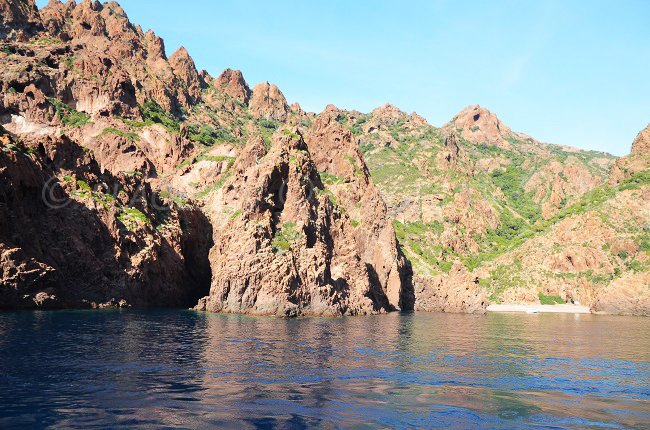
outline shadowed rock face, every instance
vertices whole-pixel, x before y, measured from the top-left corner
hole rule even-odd
[[[117,177],[101,172],[96,161],[79,146],[65,137],[55,138],[45,137],[29,142],[29,146],[12,145],[6,135],[0,150],[0,308],[142,306],[189,306],[208,289],[210,274],[206,253],[211,245],[211,228],[205,217],[197,210],[180,210],[159,199],[146,184],[124,175]]]
[[[360,253],[372,276],[385,293],[391,307],[398,309],[413,309],[413,296],[410,278],[410,268],[403,256],[398,253],[394,229],[387,216],[386,206],[378,190],[370,180],[369,173],[361,152],[350,131],[336,121],[341,112],[331,105],[315,119],[306,140],[317,169],[337,179],[338,184],[331,187],[339,203],[359,224],[355,232],[356,239],[360,247]]]
[[[0,0],[0,39],[25,38],[37,31],[41,23],[39,14],[34,2],[30,0]]]

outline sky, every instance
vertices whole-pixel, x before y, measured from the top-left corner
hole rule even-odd
[[[415,111],[439,127],[467,105],[478,104],[493,111],[513,130],[526,133],[541,141],[626,155],[636,134],[650,122],[650,0],[562,0],[513,1],[504,0],[354,1],[346,0],[308,1],[120,0],[131,21],[146,30],[150,28],[164,39],[168,56],[181,45],[187,48],[198,67],[216,76],[225,68],[240,69],[251,87],[264,80],[277,84],[290,103],[298,101],[305,110],[320,113],[327,104],[367,112],[387,102],[409,113]],[[48,0],[37,0],[39,8]]]

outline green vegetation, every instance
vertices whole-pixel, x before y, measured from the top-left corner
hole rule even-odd
[[[508,289],[526,286],[526,281],[522,276],[522,262],[516,259],[512,265],[500,265],[495,269],[490,272],[489,278],[485,279],[479,279],[479,284],[488,290],[490,302],[501,303],[503,293]]]
[[[393,222],[397,239],[400,247],[414,265],[432,273],[448,273],[453,264],[451,260],[459,257],[452,250],[443,247],[432,237],[437,237],[443,231],[444,227],[441,223],[436,222],[427,224],[420,222],[404,223],[397,221]]]
[[[354,123],[351,128],[351,130],[354,135],[358,135],[362,134],[362,125],[366,122],[371,118],[371,114],[364,114],[359,117]]]
[[[628,179],[622,182],[619,187],[620,190],[630,190],[637,189],[643,185],[650,185],[650,169],[646,169],[637,173]]]
[[[229,131],[222,128],[216,129],[209,125],[205,124],[200,127],[196,124],[191,124],[188,126],[189,136],[190,140],[201,143],[206,146],[212,146],[219,142],[224,142],[229,143],[234,141],[235,139]]]
[[[560,296],[554,295],[544,295],[543,293],[539,292],[538,296],[539,300],[542,305],[547,305],[564,304],[565,302]]]
[[[142,121],[128,119],[118,116],[115,117],[120,120],[126,125],[131,128],[140,129],[146,126],[148,124]]]
[[[282,131],[282,134],[289,137],[293,139],[299,139],[299,135],[288,128],[284,128]]]
[[[338,115],[336,119],[337,122],[342,125],[345,126],[347,125],[349,118],[348,114],[344,113]]]
[[[337,176],[338,175],[331,174],[325,171],[319,173],[320,177],[324,184],[329,185],[340,184],[344,182],[345,178]]]
[[[230,174],[229,172],[226,172],[221,175],[220,179],[209,185],[204,188],[203,190],[196,194],[196,198],[204,198],[214,191],[219,190],[223,185],[228,178],[229,178]]]
[[[525,192],[524,185],[530,175],[522,168],[517,166],[509,165],[505,171],[499,170],[495,170],[492,174],[492,181],[502,190],[508,201],[508,205],[514,209],[519,214],[530,222],[534,222],[541,217],[541,211],[539,205],[533,201],[533,193]]]
[[[92,189],[90,185],[85,181],[81,180],[77,180],[76,182],[77,186],[81,191],[90,192],[92,191]]]
[[[55,114],[61,121],[64,125],[76,128],[90,123],[90,117],[85,113],[74,110],[76,109],[71,108],[60,100],[55,98],[48,98],[49,103],[55,108]]]
[[[180,124],[177,118],[176,118],[170,113],[166,111],[153,100],[146,100],[143,105],[139,105],[139,109],[146,125],[151,125],[155,123],[160,124],[170,131],[173,132],[178,132],[180,129]]]
[[[146,215],[136,208],[126,207],[121,209],[123,210],[118,216],[119,221],[130,231],[136,230],[139,224],[149,224],[149,220]]]
[[[274,252],[282,254],[290,249],[293,242],[300,239],[304,237],[303,233],[295,230],[296,223],[290,222],[285,222],[280,229],[277,229],[274,234],[272,241],[272,247]]]
[[[71,55],[71,56],[66,57],[65,61],[64,59],[64,64],[66,69],[69,70],[73,69],[74,63],[74,56]]]
[[[328,188],[326,187],[323,189],[318,188],[314,188],[316,195],[317,196],[325,195],[329,198],[328,199],[333,207],[337,207],[338,205],[338,200],[337,196]]]
[[[45,46],[46,45],[59,44],[63,42],[60,40],[46,37],[42,37],[36,40],[29,41],[28,44],[33,45]]]
[[[227,162],[227,165],[226,170],[230,169],[230,168],[233,164],[235,160],[235,157],[227,156],[216,156],[206,155],[202,154],[202,155],[197,156],[194,162],[202,161],[203,160],[213,162]]]
[[[108,127],[110,128],[106,128],[101,132],[100,136],[103,136],[109,134],[114,134],[125,138],[130,141],[135,141],[139,140],[139,135],[136,133],[131,132],[127,132],[114,128]]]
[[[259,119],[255,120],[255,124],[256,124],[265,143],[267,149],[271,147],[271,137],[278,127],[278,124],[274,121],[264,118]]]

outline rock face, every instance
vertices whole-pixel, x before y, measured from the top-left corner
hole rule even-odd
[[[210,272],[207,263],[207,250],[210,246],[211,229],[204,216],[196,210],[181,211],[159,199],[147,185],[124,175],[117,177],[101,172],[94,158],[69,139],[44,137],[23,146],[5,143],[0,150],[0,308],[142,306],[188,306],[205,292],[209,284]]]
[[[233,99],[243,104],[248,104],[251,95],[251,91],[243,77],[242,73],[238,70],[227,69],[215,80],[215,86]]]
[[[360,254],[354,227],[343,211],[331,201],[326,193],[307,146],[297,129],[284,129],[281,134],[276,134],[273,145],[267,155],[261,141],[252,139],[235,162],[233,175],[224,186],[222,193],[213,204],[213,212],[222,213],[225,207],[233,211],[217,235],[210,257],[212,262],[213,280],[209,296],[200,301],[197,310],[286,316],[309,315],[353,315],[375,313],[390,310],[384,290],[374,283]]]
[[[472,105],[467,107],[457,114],[447,127],[449,129],[453,128],[462,130],[462,137],[470,142],[479,143],[489,143],[507,149],[511,147],[511,143],[506,139],[518,136],[507,126],[501,122],[497,116],[488,110],[478,105]]]
[[[639,132],[632,144],[631,155],[636,156],[650,156],[650,123],[646,128]]]
[[[598,313],[647,316],[650,316],[650,273],[636,272],[638,273],[629,273],[613,282],[607,289],[598,295],[592,306],[592,310]]]
[[[617,160],[611,171],[610,180],[611,183],[618,183],[650,168],[650,124],[638,134],[632,144],[631,153],[627,156]]]
[[[313,123],[306,140],[317,169],[327,175],[329,181],[334,182],[331,188],[339,205],[358,223],[356,238],[360,248],[360,252],[375,282],[380,285],[388,298],[390,305],[397,309],[411,309],[413,305],[413,293],[410,285],[410,268],[405,258],[398,252],[394,229],[387,217],[386,206],[377,188],[372,184],[368,170],[359,147],[354,140],[351,132],[345,128],[337,121],[341,111],[330,105]]]
[[[38,11],[33,1],[29,0],[0,0],[0,40],[4,39],[19,38],[21,39],[33,34],[38,30],[41,23]]]
[[[254,87],[250,104],[250,112],[254,118],[264,118],[279,121],[286,121],[290,109],[283,94],[276,85],[266,82],[258,84]]]
[[[456,261],[447,276],[439,275],[435,277],[417,277],[415,281],[415,310],[433,312],[468,313],[484,313],[489,302],[487,293],[480,285],[477,277],[471,275],[461,263]]]

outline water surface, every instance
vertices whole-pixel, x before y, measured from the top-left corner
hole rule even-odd
[[[0,312],[0,428],[101,428],[112,427],[145,428],[319,428],[422,427],[473,428],[650,428],[650,320],[642,318],[551,314],[490,314],[485,316],[419,313],[331,319],[326,318],[282,319],[209,314],[189,311],[119,311]]]

